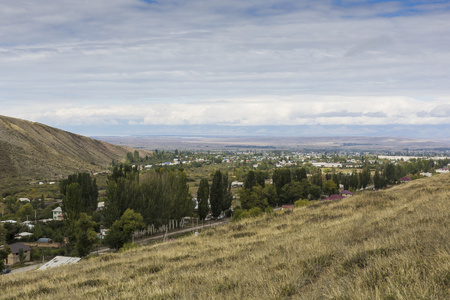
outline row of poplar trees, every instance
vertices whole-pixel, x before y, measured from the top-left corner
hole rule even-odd
[[[218,217],[221,213],[226,211],[230,209],[232,202],[231,184],[228,179],[228,173],[223,173],[218,169],[214,174],[212,180],[211,186],[209,186],[208,180],[205,178],[201,179],[198,190],[197,194],[198,208],[198,214],[200,219],[204,221],[210,210],[213,217]]]
[[[127,209],[132,209],[134,212],[142,215],[145,224],[159,226],[167,223],[171,220],[180,220],[186,216],[191,216],[194,210],[194,206],[187,182],[187,176],[184,170],[180,169],[157,169],[151,172],[140,175],[138,171],[130,166],[119,165],[114,167],[112,174],[109,176],[104,211],[105,221],[107,225],[111,225],[122,216]]]

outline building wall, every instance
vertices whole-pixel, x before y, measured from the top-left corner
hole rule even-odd
[[[8,257],[5,261],[5,265],[12,265],[18,263],[20,263],[19,255],[18,253],[16,254],[10,253]],[[29,251],[24,251],[25,258],[24,262],[32,260],[31,259],[31,250]]]

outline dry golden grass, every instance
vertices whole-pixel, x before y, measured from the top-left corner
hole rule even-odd
[[[292,213],[247,220],[221,227],[205,230],[198,236],[190,236],[177,241],[147,246],[121,253],[106,255],[83,261],[78,264],[45,271],[36,271],[0,278],[0,299],[228,299],[450,299],[450,243],[449,220],[450,174],[419,180],[384,191],[373,192],[332,203],[324,202],[297,209]]]
[[[61,178],[59,176],[85,171],[94,172],[104,170],[109,166],[112,160],[123,160],[128,152],[134,152],[133,148],[113,145],[100,141],[61,130],[38,123],[7,117],[0,115],[0,183],[14,186],[18,182],[41,179],[45,180]],[[150,155],[150,151],[140,150],[141,156]]]

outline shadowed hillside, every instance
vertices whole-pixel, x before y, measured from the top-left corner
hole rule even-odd
[[[124,158],[127,152],[135,150],[130,148],[114,145],[54,128],[41,124],[8,117],[0,116],[0,182],[10,182],[16,180],[29,180],[56,179],[68,174],[79,171],[94,171],[103,170],[113,159],[120,160]]]
[[[206,229],[197,236],[191,236],[171,242],[155,244],[120,253],[91,258],[78,264],[44,271],[36,271],[4,277],[0,281],[0,299],[268,299],[450,299],[450,173],[414,181],[383,191],[371,192],[334,202],[321,202],[306,207],[296,208],[293,212],[246,220],[218,228]]]

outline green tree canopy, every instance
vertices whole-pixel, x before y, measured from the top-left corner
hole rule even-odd
[[[222,204],[224,196],[224,190],[222,174],[220,170],[217,170],[214,174],[210,192],[210,198],[211,210],[212,214],[214,217],[218,217],[222,211]]]
[[[110,248],[118,250],[126,243],[131,241],[133,232],[145,228],[145,224],[143,218],[141,214],[137,213],[130,209],[127,209],[124,213],[119,220],[115,221],[109,230],[105,238],[105,242]]]
[[[281,204],[285,204],[289,203],[293,204],[296,201],[300,199],[305,198],[308,196],[308,189],[307,191],[308,186],[304,181],[300,182],[294,181],[293,183],[287,184],[283,187],[281,192],[280,199]]]
[[[67,179],[60,181],[60,191],[66,198],[67,194],[68,187],[72,184],[77,183],[79,191],[79,199],[77,199],[78,202],[76,203],[77,209],[81,212],[85,212],[91,214],[97,209],[98,199],[98,188],[96,183],[96,179],[91,177],[90,173],[80,173],[76,174],[69,175]],[[66,202],[67,205],[67,198]]]
[[[4,262],[8,257],[8,256],[11,252],[11,248],[10,250],[9,246],[5,245],[1,250],[0,248],[0,272],[1,274],[4,268]]]
[[[332,180],[327,180],[323,185],[323,192],[328,195],[330,195],[338,193],[338,189],[336,183]]]
[[[274,171],[272,177],[277,193],[277,194],[280,198],[281,193],[281,189],[287,184],[291,183],[291,173],[290,169],[286,168],[280,168],[275,170]]]
[[[318,186],[321,188],[323,183],[322,172],[322,170],[320,168],[316,168],[311,177],[311,184]]]
[[[307,173],[305,168],[296,168],[294,172],[294,181],[300,182],[304,179],[307,179]]]
[[[311,200],[314,200],[319,199],[322,193],[322,188],[316,185],[311,185],[308,190],[309,196]]]
[[[82,207],[81,190],[79,183],[75,182],[70,184],[66,187],[65,196],[63,200],[63,205],[64,219],[74,221],[78,220],[79,216],[82,211]]]
[[[200,182],[199,188],[197,193],[198,213],[200,219],[203,220],[205,219],[209,211],[209,206],[208,202],[209,196],[209,184],[207,179],[206,178],[202,178]]]
[[[27,215],[29,219],[35,218],[34,217],[34,209],[31,203],[27,203],[27,204],[21,206],[17,212],[17,217],[22,220],[22,221],[27,220]]]
[[[76,248],[78,255],[82,257],[87,255],[92,251],[93,246],[97,239],[97,235],[94,229],[96,222],[92,221],[92,217],[85,213],[81,213],[79,218],[76,224]]]

